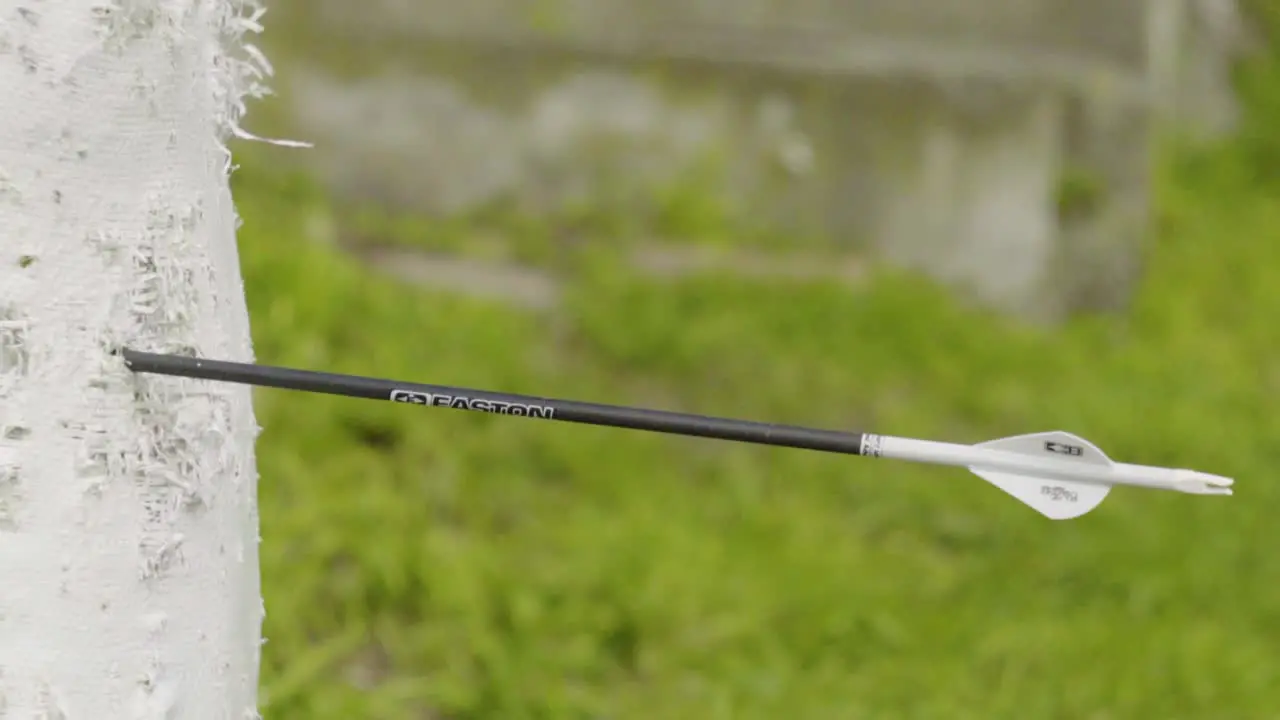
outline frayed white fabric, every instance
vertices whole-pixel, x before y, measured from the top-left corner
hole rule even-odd
[[[250,337],[235,240],[237,221],[229,191],[229,137],[240,135],[245,99],[263,95],[271,67],[244,36],[261,31],[262,8],[252,0],[0,0],[0,718],[183,720],[258,718],[256,699],[263,613],[259,583],[254,445],[257,429],[247,388],[131,374],[109,350],[122,345],[158,352],[183,352],[250,361]]]

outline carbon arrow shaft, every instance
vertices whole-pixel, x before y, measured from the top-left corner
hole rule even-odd
[[[1114,462],[1089,441],[1066,432],[1054,431],[1008,437],[973,445],[967,445],[857,432],[844,432],[640,408],[320,372],[175,355],[145,353],[126,349],[121,352],[128,368],[137,372],[321,393],[411,404],[733,441],[755,444],[964,467],[1051,519],[1068,519],[1088,513],[1103,500],[1112,486],[1123,485],[1198,494],[1231,495],[1232,479],[1195,471]]]
[[[292,369],[265,365],[221,361],[174,355],[145,353],[126,349],[121,352],[126,364],[133,372],[192,378],[378,400],[638,430],[863,456],[864,442],[873,437],[865,433],[835,431],[640,408],[574,401],[457,387]]]

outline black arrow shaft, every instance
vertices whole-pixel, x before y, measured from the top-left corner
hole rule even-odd
[[[863,434],[706,416],[624,406],[600,404],[456,387],[309,371],[263,365],[212,360],[176,355],[145,353],[126,349],[121,352],[128,368],[137,372],[328,394],[577,423],[856,455],[862,454]]]

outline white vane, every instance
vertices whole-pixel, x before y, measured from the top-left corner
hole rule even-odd
[[[1113,486],[1120,485],[1177,491],[1191,494],[1232,495],[1233,480],[1226,477],[1189,470],[1114,462],[1089,441],[1067,432],[1053,431],[1000,438],[975,445],[965,445],[879,435],[864,435],[862,455],[964,467],[1050,519],[1069,519],[1084,515],[1099,505]]]

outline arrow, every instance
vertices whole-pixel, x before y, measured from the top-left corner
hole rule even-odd
[[[1233,479],[1195,471],[1114,462],[1089,441],[1067,432],[1055,431],[1006,437],[974,445],[966,445],[866,433],[853,433],[462,388],[204,359],[186,356],[145,353],[126,349],[121,352],[127,367],[134,372],[200,379],[524,417],[881,458],[964,467],[1050,519],[1078,518],[1098,506],[1113,486],[1120,485],[1207,495],[1232,495]]]

